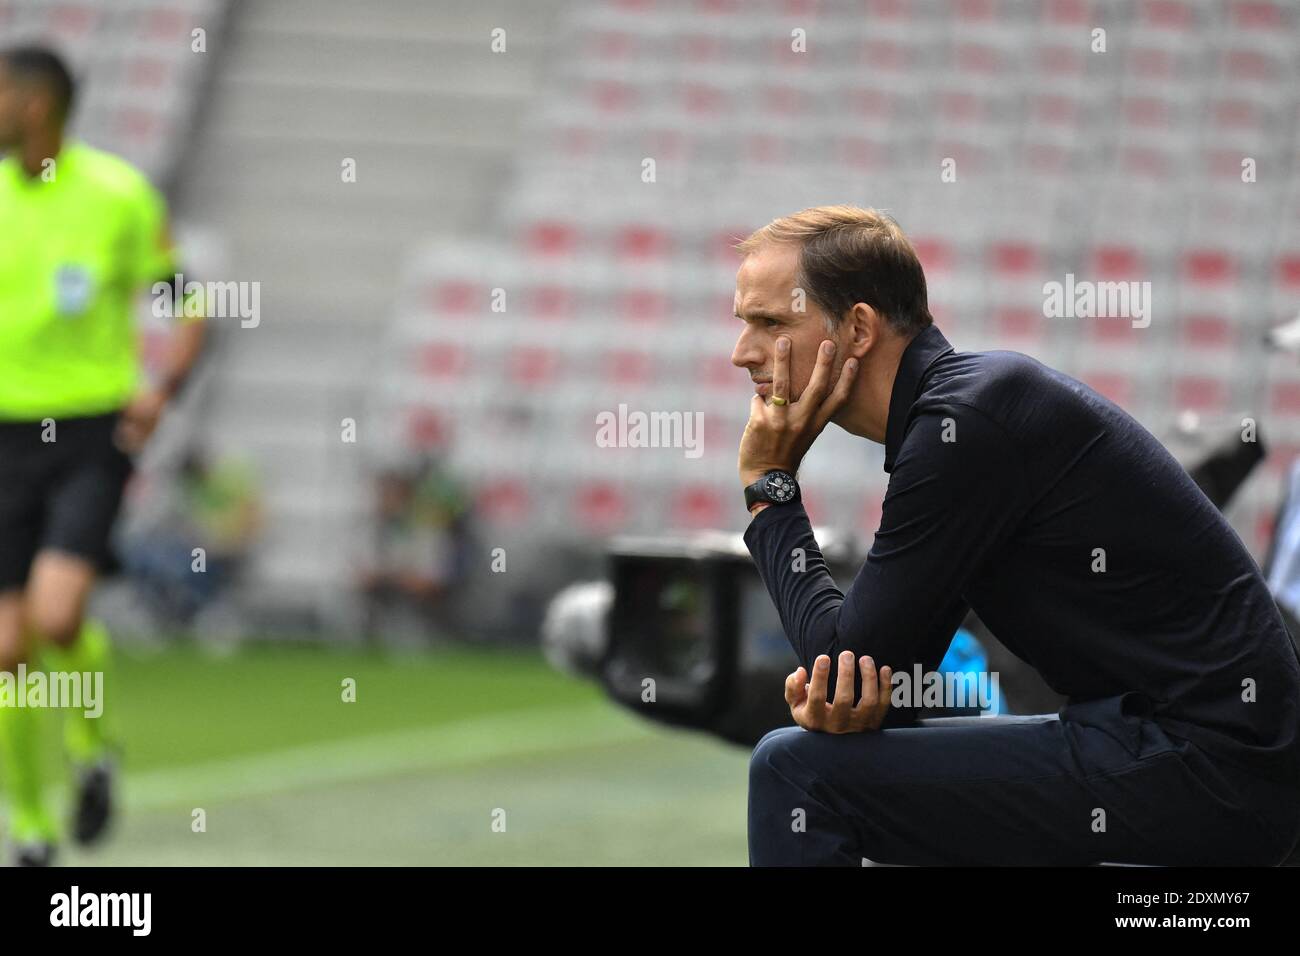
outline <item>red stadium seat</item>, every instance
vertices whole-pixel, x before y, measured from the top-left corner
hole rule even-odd
[[[469,362],[466,350],[458,344],[446,342],[437,342],[424,345],[420,352],[420,367],[423,373],[433,378],[459,378],[465,375],[469,368]]]
[[[533,388],[550,383],[557,378],[562,366],[561,353],[556,349],[539,346],[517,346],[510,350],[507,359],[507,373],[511,383],[528,388]]]
[[[579,486],[574,496],[573,507],[576,516],[584,528],[593,532],[606,532],[614,530],[625,521],[627,514],[626,502],[623,494],[610,482],[586,482]]]
[[[909,0],[867,0],[866,5],[865,16],[873,20],[911,20],[915,15],[915,10]]]
[[[993,268],[1002,276],[1020,278],[1034,273],[1042,269],[1042,257],[1041,250],[1030,242],[1000,242],[992,245],[990,249]]]
[[[947,272],[953,269],[955,261],[955,254],[950,244],[940,238],[927,236],[912,237],[912,244],[921,262],[926,274]]]
[[[444,281],[432,287],[429,291],[430,304],[436,313],[443,316],[464,316],[475,312],[478,307],[487,302],[481,296],[484,291],[478,288],[470,281],[453,279]]]
[[[1183,265],[1186,279],[1193,284],[1212,285],[1223,285],[1235,281],[1236,269],[1232,257],[1227,253],[1220,250],[1208,249],[1198,249],[1185,254]]]
[[[723,45],[721,39],[714,34],[700,33],[692,33],[682,37],[682,46],[686,59],[693,63],[711,62],[721,59],[723,51]]]
[[[140,108],[128,107],[119,110],[115,117],[115,133],[126,140],[151,140],[160,136],[164,127],[163,117],[156,112]]]
[[[1254,524],[1256,539],[1254,551],[1260,554],[1267,554],[1272,545],[1272,540],[1275,533],[1276,523],[1276,515],[1267,511],[1261,511],[1256,514]]]
[[[452,428],[446,416],[431,409],[415,409],[410,414],[408,420],[408,441],[411,447],[425,451],[448,446],[451,440]]]
[[[1086,0],[1047,0],[1045,13],[1046,19],[1052,22],[1070,25],[1077,25],[1090,22],[1089,18],[1092,13],[1091,4]]]
[[[1234,26],[1247,30],[1258,30],[1263,32],[1284,31],[1291,27],[1291,15],[1285,11],[1282,4],[1263,0],[1240,0],[1231,4],[1231,19]]]
[[[667,235],[663,230],[647,225],[634,225],[623,228],[617,235],[615,242],[616,252],[620,257],[639,260],[666,257],[670,251],[670,243]]]
[[[588,127],[568,126],[563,129],[562,136],[566,153],[572,156],[583,156],[588,155],[596,151],[597,141],[597,133]]]
[[[1262,113],[1260,105],[1244,98],[1236,97],[1226,97],[1214,100],[1210,105],[1208,114],[1212,125],[1226,132],[1247,129],[1263,129],[1266,124],[1266,118]]]
[[[1216,315],[1191,315],[1183,318],[1182,325],[1184,339],[1187,344],[1196,348],[1220,350],[1226,350],[1233,345],[1235,326],[1224,317]]]
[[[1188,31],[1195,25],[1194,12],[1190,6],[1181,0],[1143,0],[1139,8],[1139,20],[1144,26],[1176,31]]]
[[[575,251],[577,244],[577,229],[572,223],[556,221],[534,223],[527,233],[527,247],[532,254],[542,256],[555,256],[570,255]]]
[[[900,96],[893,91],[873,88],[855,88],[849,90],[846,95],[851,111],[862,120],[886,122],[903,112],[904,107]]]
[[[1080,77],[1087,73],[1088,53],[1075,46],[1046,45],[1035,51],[1035,66],[1039,71],[1059,77]]]
[[[880,167],[886,160],[888,154],[887,145],[861,136],[849,135],[839,139],[837,155],[838,160],[847,165],[860,170],[868,170]]]
[[[605,354],[603,358],[606,380],[621,385],[648,384],[654,376],[654,358],[646,352],[629,349],[616,349]]]
[[[1094,248],[1091,257],[1091,269],[1097,280],[1111,281],[1124,279],[1135,280],[1141,277],[1145,267],[1141,255],[1133,247],[1114,245],[1105,245]]]
[[[1227,397],[1227,387],[1222,379],[1206,375],[1189,375],[1177,377],[1174,382],[1174,404],[1179,410],[1188,409],[1200,412],[1220,412],[1225,408]]]
[[[1300,293],[1300,253],[1282,255],[1276,260],[1275,275],[1275,283],[1279,286]]]
[[[1172,175],[1180,157],[1165,149],[1149,146],[1127,145],[1121,148],[1119,164],[1121,170],[1127,175],[1146,178],[1155,181],[1163,180]]]
[[[1172,124],[1171,104],[1165,98],[1157,96],[1128,96],[1121,101],[1121,112],[1126,125],[1148,129],[1157,128],[1167,128]]]
[[[675,503],[672,517],[674,526],[695,529],[717,528],[724,523],[724,504],[717,488],[710,485],[691,485],[682,489],[673,496]]]
[[[810,105],[806,100],[806,94],[802,91],[784,84],[766,84],[759,93],[765,115],[778,115],[788,117],[804,114],[808,111]]]
[[[59,4],[49,11],[47,23],[55,34],[65,37],[87,36],[97,26],[99,19],[99,11],[86,5],[78,4]]]
[[[881,519],[883,515],[883,494],[869,495],[858,512],[858,530],[866,535],[873,536],[879,528]]]
[[[486,480],[476,495],[477,514],[491,524],[511,526],[528,519],[531,510],[529,494],[525,483],[522,479],[499,478]]]
[[[602,81],[592,86],[592,96],[597,107],[601,111],[607,113],[629,112],[635,107],[637,99],[635,88],[627,83],[615,81]]]
[[[166,6],[161,6],[144,14],[145,35],[152,40],[173,41],[182,36],[189,36],[193,17],[183,9],[176,9]]]
[[[694,116],[708,118],[721,116],[726,112],[730,98],[726,90],[718,86],[699,82],[687,84],[682,90],[682,104],[686,111]]]
[[[1033,120],[1050,125],[1057,125],[1069,128],[1077,126],[1081,121],[1084,105],[1080,99],[1060,91],[1050,91],[1031,95],[1029,107],[1030,116]]]
[[[999,13],[1000,5],[994,0],[958,0],[955,4],[957,19],[967,21],[993,21]]]
[[[574,316],[576,308],[575,292],[570,287],[555,285],[540,285],[530,288],[527,294],[528,312],[530,316],[546,320],[567,320]]]
[[[1130,408],[1135,392],[1131,377],[1119,373],[1100,371],[1090,371],[1082,374],[1079,379],[1102,395],[1121,407]]]
[[[1294,381],[1281,381],[1272,385],[1270,389],[1270,410],[1283,416],[1300,417],[1300,382]]]
[[[939,114],[944,123],[958,123],[982,119],[988,115],[988,103],[979,95],[968,90],[950,90],[939,93],[937,103]]]
[[[169,62],[151,57],[141,57],[131,61],[127,73],[127,79],[130,86],[157,89],[167,86],[172,81],[174,70]]]
[[[1173,51],[1164,47],[1139,47],[1132,49],[1129,58],[1129,68],[1133,74],[1146,80],[1159,79],[1167,80],[1176,76],[1178,72],[1177,60]]]
[[[1008,69],[1007,56],[1001,48],[989,44],[968,42],[958,44],[955,50],[954,59],[957,69],[963,72],[988,76],[996,76]]]
[[[738,268],[739,262],[735,248],[736,243],[748,236],[754,230],[744,227],[739,227],[732,229],[727,229],[713,234],[709,242],[714,259],[730,262],[735,262]],[[726,314],[731,315],[730,310]]]
[[[1034,342],[1041,342],[1045,336],[1046,320],[1041,310],[1022,306],[999,308],[996,313],[997,334],[1001,338],[1011,340],[1030,340]]]
[[[1226,75],[1235,80],[1251,80],[1263,83],[1272,84],[1278,80],[1281,72],[1285,69],[1284,64],[1275,57],[1257,49],[1229,49],[1224,55],[1223,68]]]
[[[749,162],[756,164],[776,164],[785,161],[788,154],[787,141],[783,137],[767,133],[756,133],[748,135],[745,139],[745,149],[744,154]]]
[[[618,298],[619,315],[625,320],[637,322],[659,322],[667,317],[669,309],[669,301],[667,295],[655,289],[631,289],[621,292]]]
[[[699,380],[705,385],[721,388],[735,388],[738,396],[744,396],[743,388],[746,371],[737,367],[726,357],[718,355],[705,355],[700,360]]]
[[[1125,347],[1130,348],[1145,340],[1143,329],[1136,328],[1130,319],[1120,316],[1099,316],[1091,318],[1085,318],[1077,320],[1085,327],[1091,340],[1106,346]]]

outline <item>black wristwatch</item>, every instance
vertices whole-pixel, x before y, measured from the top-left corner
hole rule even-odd
[[[800,500],[801,496],[799,485],[792,474],[781,470],[770,470],[762,477],[745,488],[744,495],[747,511],[757,502],[768,502],[774,504],[782,504]]]

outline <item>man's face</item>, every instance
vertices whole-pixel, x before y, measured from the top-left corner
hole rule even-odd
[[[12,78],[6,65],[0,60],[0,150],[6,150],[17,144],[20,138],[22,105],[25,97],[21,88]]]
[[[789,401],[797,401],[810,380],[821,341],[830,339],[840,345],[838,335],[827,334],[824,311],[795,288],[800,248],[794,244],[768,243],[744,258],[737,275],[735,312],[745,323],[732,355],[733,365],[747,369],[758,387],[756,391],[766,400],[770,397],[770,384],[773,378],[777,336],[787,336],[791,339]],[[836,381],[845,356],[840,348],[835,356],[831,381]]]

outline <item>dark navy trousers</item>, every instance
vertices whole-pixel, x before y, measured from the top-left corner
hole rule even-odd
[[[756,745],[750,764],[748,823],[750,865],[864,865],[864,861],[900,865],[1087,865],[1105,862],[1152,865],[1276,865],[1286,858],[1300,835],[1300,787],[1265,780],[1218,762],[1188,741],[1168,734],[1143,711],[1141,695],[1129,694],[1067,705],[1055,716],[977,719],[852,734],[827,734],[790,726],[770,732]]]

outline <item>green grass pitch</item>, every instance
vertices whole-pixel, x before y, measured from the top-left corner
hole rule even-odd
[[[553,672],[535,652],[461,649],[402,656],[366,651],[261,645],[221,657],[183,646],[158,652],[120,651],[106,690],[106,712],[123,744],[122,814],[104,845],[87,851],[65,846],[60,862],[76,865],[744,865],[747,751],[703,735],[650,724],[607,701],[597,686]],[[50,715],[50,762],[61,805],[66,800]],[[356,680],[356,702],[342,701],[343,679]],[[206,832],[191,829],[196,807],[206,814]],[[504,833],[493,829],[498,810],[504,810]]]

